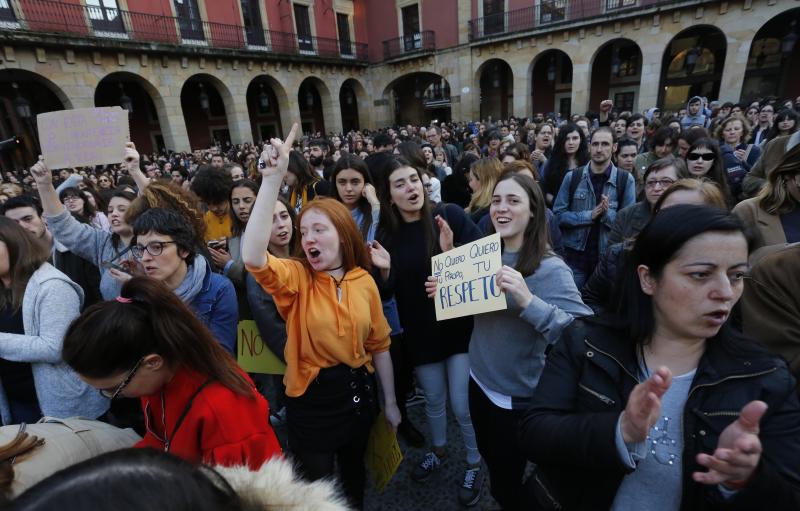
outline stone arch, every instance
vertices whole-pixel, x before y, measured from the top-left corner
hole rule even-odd
[[[390,112],[394,113],[392,117],[394,123],[401,124],[427,124],[433,120],[447,121],[451,119],[450,85],[446,77],[436,73],[428,72],[413,72],[395,78],[384,88],[382,96],[384,100],[388,100]]]
[[[139,152],[150,153],[167,146],[163,136],[164,122],[168,122],[166,118],[166,107],[162,96],[158,89],[148,80],[139,74],[126,71],[110,72],[102,77],[97,83],[94,93],[94,105],[97,107],[121,105],[119,100],[124,94],[131,102],[133,107],[130,117],[130,127],[131,139],[136,145]]]
[[[192,149],[202,149],[210,147],[212,143],[231,142],[230,126],[235,123],[230,122],[231,116],[236,109],[233,96],[227,85],[217,77],[206,73],[197,73],[188,77],[184,82],[181,89],[181,105],[190,143]],[[207,97],[209,102],[207,110],[203,108],[203,102],[201,97],[204,93]]]
[[[298,102],[300,110],[301,125],[303,133],[318,132],[326,135],[326,128],[335,129],[340,123],[335,121],[338,117],[330,89],[326,83],[319,77],[313,75],[305,78],[298,88]]]
[[[36,121],[37,114],[73,108],[73,104],[63,90],[49,79],[37,73],[25,70],[8,68],[0,70],[0,140],[6,140],[17,136],[19,143],[15,151],[0,151],[0,162],[6,170],[33,165],[41,152],[39,144]]]
[[[343,132],[347,132],[349,126],[354,125],[356,129],[364,127],[368,124],[369,96],[365,87],[360,81],[352,77],[344,79],[339,90],[339,103],[341,108]]]
[[[665,110],[677,110],[684,107],[689,98],[697,95],[712,98],[719,97],[723,71],[727,52],[727,40],[722,30],[712,25],[702,24],[686,28],[673,36],[665,47],[662,62],[658,104]]]
[[[546,115],[550,112],[561,114],[563,118],[570,114],[572,109],[571,103],[572,91],[572,75],[573,63],[569,55],[564,50],[553,48],[540,53],[531,61],[529,73],[530,78],[532,113],[542,113]]]
[[[506,60],[499,58],[489,58],[480,64],[476,70],[473,79],[475,90],[479,95],[480,118],[485,120],[490,116],[494,119],[507,119],[513,113],[514,85],[514,76],[512,67]]]
[[[642,76],[643,55],[638,43],[628,38],[614,38],[604,43],[596,49],[590,59],[591,75],[589,86],[589,104],[593,109],[605,99],[613,99],[616,111],[638,111],[639,88]]]
[[[273,76],[266,74],[258,74],[251,79],[246,90],[246,98],[253,142],[266,141],[273,137],[283,138],[288,130],[284,131],[290,125],[291,113],[290,115],[291,102],[284,86]],[[261,99],[262,91],[267,97],[267,104],[265,109]]]
[[[797,71],[800,66],[800,7],[796,7],[774,16],[765,22],[754,35],[748,57],[741,95],[742,99],[749,102],[759,97],[774,96],[780,98],[795,98],[800,95],[800,75]]]

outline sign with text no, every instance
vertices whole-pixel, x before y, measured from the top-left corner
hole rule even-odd
[[[119,107],[101,107],[55,111],[37,115],[37,123],[40,144],[46,165],[52,170],[57,169],[118,163],[122,162],[125,151],[125,143],[130,140],[128,112]]]
[[[507,309],[506,295],[499,289],[494,276],[502,265],[501,256],[501,243],[499,234],[494,234],[436,256],[432,257],[432,275],[437,278],[437,290],[434,299],[436,306],[436,316],[438,321],[493,311]]]

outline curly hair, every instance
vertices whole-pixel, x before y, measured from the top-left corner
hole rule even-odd
[[[125,215],[125,222],[130,225],[134,225],[136,219],[146,211],[152,208],[162,208],[174,210],[181,214],[192,226],[197,239],[198,246],[203,246],[206,226],[198,199],[195,195],[170,182],[153,182],[146,187],[139,196],[132,202]]]
[[[222,172],[217,169],[205,165],[200,167],[192,181],[191,189],[201,200],[207,204],[217,204],[227,202],[233,183],[232,178],[229,172]]]

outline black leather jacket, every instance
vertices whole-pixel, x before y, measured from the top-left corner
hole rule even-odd
[[[700,362],[685,405],[682,423],[683,439],[682,477],[683,481],[681,511],[729,509],[742,510],[768,509],[772,511],[800,509],[800,408],[793,378],[784,361],[725,328],[714,338],[710,339]],[[630,470],[620,459],[615,442],[617,420],[638,380],[638,365],[631,343],[624,342],[618,331],[591,321],[575,320],[567,329],[549,357],[529,410],[520,422],[521,445],[537,469],[531,482],[542,509],[587,510],[608,510],[623,478]],[[760,464],[746,487],[726,501],[717,488],[692,481],[692,472],[706,470],[694,461],[698,453],[713,453],[723,429],[736,419],[742,407],[753,400],[764,400],[769,407],[761,422],[759,435],[763,448]]]

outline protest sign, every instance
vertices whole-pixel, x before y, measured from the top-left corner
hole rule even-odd
[[[37,121],[39,140],[46,165],[51,169],[57,169],[118,163],[122,162],[125,149],[125,143],[129,141],[129,127],[128,112],[120,107],[101,107],[57,111],[38,114]]]
[[[384,412],[382,410],[376,420],[369,435],[367,448],[365,454],[365,464],[372,474],[377,493],[382,493],[392,478],[403,459],[403,455],[401,451],[395,434],[386,421]]]
[[[495,275],[501,267],[501,242],[499,234],[494,234],[436,256],[432,257],[432,274],[438,281],[435,302],[437,321],[459,317],[506,309],[507,305],[505,294],[501,292],[495,280]]]
[[[242,369],[249,373],[268,374],[285,374],[286,365],[265,345],[253,320],[243,320],[238,323],[237,332],[237,359],[238,363]]]

